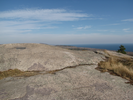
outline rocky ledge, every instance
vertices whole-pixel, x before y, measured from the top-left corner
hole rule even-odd
[[[31,72],[37,71],[39,73],[34,75],[30,75],[29,77],[19,76],[13,76],[1,79],[0,82],[0,100],[133,100],[133,95],[132,97],[133,90],[133,86],[129,84],[125,84],[126,80],[122,78],[117,76],[113,76],[108,73],[102,73],[99,71],[95,70],[95,69],[100,61],[104,61],[108,55],[108,54],[102,51],[98,51],[96,52],[88,50],[81,50],[77,51],[64,49],[59,47],[42,44],[6,44],[4,45],[0,45],[0,70],[1,72],[6,71],[12,69],[17,69],[26,72],[26,71]],[[110,53],[115,54],[115,53],[110,51]]]

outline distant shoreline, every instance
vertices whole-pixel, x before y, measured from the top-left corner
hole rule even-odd
[[[103,49],[91,48],[83,47],[79,47],[68,45],[54,45],[56,46],[67,49],[72,50],[89,50],[93,51],[100,50],[107,50],[109,49]],[[126,51],[127,55],[133,56],[133,52],[127,52]],[[108,50],[110,51],[115,51],[117,50]]]

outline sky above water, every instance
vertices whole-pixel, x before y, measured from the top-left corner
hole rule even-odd
[[[15,43],[42,43],[58,45],[61,44],[105,44],[128,43],[133,43],[133,0],[0,0],[0,44]]]

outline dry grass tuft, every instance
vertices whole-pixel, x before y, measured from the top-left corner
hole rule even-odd
[[[58,71],[60,70],[49,70],[51,71],[47,71],[47,73],[52,74],[54,74]]]
[[[111,56],[110,54],[110,59],[109,57],[106,61],[102,61],[98,64],[100,65],[95,69],[97,69],[103,72],[110,72],[111,74],[121,76],[121,77],[129,80],[132,85],[133,83],[132,84],[133,80],[133,59],[132,59],[128,57],[121,57]]]
[[[16,69],[8,69],[10,70],[0,72],[0,79],[1,79],[12,76],[19,77],[26,77],[33,76],[38,74],[38,72],[32,71],[23,71]]]
[[[110,56],[110,54],[107,50],[103,50],[103,52],[104,52]]]

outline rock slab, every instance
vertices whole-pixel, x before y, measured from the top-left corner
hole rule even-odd
[[[95,53],[92,51],[73,51],[64,49],[57,47],[41,44],[9,44],[7,45],[0,45],[0,56],[2,60],[1,59],[0,66],[0,71],[17,68],[18,69],[26,71],[30,71],[34,70],[37,71],[42,71],[42,73],[34,76],[28,77],[10,77],[0,80],[0,100],[133,100],[133,86],[129,84],[125,84],[126,80],[121,78],[117,76],[113,76],[108,73],[102,73],[94,69],[98,66],[97,63],[105,59],[105,55],[104,57],[101,53]],[[45,71],[53,70],[56,70],[58,69],[62,69],[64,70],[59,70],[54,73],[55,74],[45,73]],[[78,65],[77,67],[72,68],[68,68],[68,66],[75,66]],[[16,47],[22,47],[26,49],[16,49]],[[9,65],[11,66],[6,66]]]

